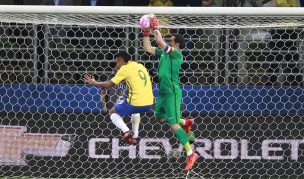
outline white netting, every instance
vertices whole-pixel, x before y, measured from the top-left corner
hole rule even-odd
[[[165,177],[178,178],[186,175],[182,170],[185,163],[185,155],[182,149],[168,125],[156,123],[152,112],[143,114],[139,134],[142,139],[138,146],[118,146],[120,132],[111,122],[106,112],[124,94],[127,87],[123,84],[107,91],[84,85],[82,78],[84,73],[92,73],[99,80],[108,80],[113,76],[115,65],[114,55],[120,51],[127,51],[134,60],[141,62],[147,67],[154,81],[154,91],[157,96],[157,73],[158,59],[146,54],[142,47],[142,34],[138,26],[139,14],[130,15],[78,14],[22,14],[2,13],[0,17],[0,94],[0,120],[0,176],[60,177],[85,178],[99,177],[160,178]],[[161,20],[162,32],[167,40],[170,33],[177,32],[185,36],[186,42],[180,80],[183,91],[183,116],[196,118],[193,130],[196,136],[195,148],[202,155],[190,176],[194,177],[215,178],[303,178],[304,148],[303,118],[304,110],[303,51],[303,15],[286,16],[214,15],[182,15],[166,14],[157,16]],[[124,121],[131,121],[127,116]]]
[[[207,28],[229,28],[282,27],[296,27],[303,26],[304,22],[302,8],[243,8],[234,7],[224,8],[220,7],[206,8],[193,8],[175,7],[173,11],[170,7],[73,7],[69,7],[29,6],[6,6],[2,6],[0,9],[0,14],[1,22],[7,22],[39,24],[45,24],[46,21],[49,24],[61,24],[70,25],[112,27],[138,27],[138,19],[144,14],[155,13],[162,16],[160,23],[160,27],[171,28]]]
[[[160,24],[161,27],[170,28],[198,28],[196,27],[205,28],[244,28],[267,27],[298,27],[304,25],[304,20],[303,16],[279,16],[281,17],[273,16],[220,16],[198,15],[195,16],[191,15],[186,16],[176,15],[163,15]],[[138,23],[138,19],[140,19],[141,15],[94,15],[64,14],[55,15],[45,14],[0,14],[1,21],[5,22],[28,23],[43,24],[46,22],[49,24],[58,24],[75,25],[75,24],[83,26],[97,26],[128,27],[139,27]]]

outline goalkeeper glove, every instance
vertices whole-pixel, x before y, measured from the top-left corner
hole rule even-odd
[[[150,15],[151,21],[151,28],[154,30],[160,30],[160,29],[159,25],[158,20],[154,14],[152,14]]]
[[[151,29],[149,28],[145,29],[143,29],[143,33],[145,37],[147,37],[151,35]]]

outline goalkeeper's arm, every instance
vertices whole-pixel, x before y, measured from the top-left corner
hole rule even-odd
[[[144,36],[143,41],[143,47],[145,51],[154,56],[155,54],[155,47],[152,47],[150,40],[150,37],[148,36]]]
[[[169,47],[165,42],[163,39],[161,34],[159,25],[158,20],[155,15],[152,14],[151,17],[151,24],[153,25],[151,25],[154,31],[154,35],[156,43],[157,43],[158,47],[166,51],[167,47]]]
[[[144,39],[143,37],[143,42],[144,50],[152,55],[155,55],[155,52],[156,48],[154,47],[152,47],[151,42],[149,37],[151,33],[151,30],[154,30],[154,35],[156,38],[155,34],[155,30],[157,30],[159,33],[160,26],[159,28],[158,20],[154,14],[150,14],[150,17],[151,27],[146,29],[143,29]],[[165,49],[166,45],[166,43],[163,48],[162,48],[163,44],[160,46],[158,42],[157,43],[160,48]],[[160,34],[160,38],[163,42],[161,35]]]
[[[154,30],[154,34],[155,40],[159,48],[163,49],[167,49],[166,48],[167,45],[163,39],[161,34],[159,30]]]

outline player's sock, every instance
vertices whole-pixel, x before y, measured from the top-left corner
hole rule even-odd
[[[184,144],[189,143],[189,141],[188,137],[183,128],[180,127],[175,133],[178,139],[182,145],[186,145]]]
[[[189,142],[186,142],[188,143],[184,144],[184,148],[186,152],[187,156],[188,156],[192,155],[193,151]]]
[[[129,129],[125,123],[124,122],[122,118],[119,114],[115,113],[112,113],[110,117],[112,121],[115,126],[122,130],[123,133],[127,132],[128,130],[129,132]]]
[[[134,114],[132,114],[131,117],[132,128],[134,135],[133,133],[133,138],[138,138],[139,132],[140,116],[140,114],[138,113]]]
[[[184,147],[184,148],[188,157],[189,156],[193,153],[193,151],[189,142],[189,139],[187,135],[183,129],[184,128],[180,128],[176,131],[176,135],[179,140]]]
[[[179,123],[179,125],[184,126],[185,124],[185,119],[180,118]]]

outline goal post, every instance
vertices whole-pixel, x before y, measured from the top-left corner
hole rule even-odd
[[[300,8],[250,8],[216,7],[212,8],[196,7],[128,7],[34,6],[0,6],[0,170],[0,176],[36,177],[101,178],[113,177],[130,178],[182,178],[187,175],[182,171],[185,163],[185,153],[167,124],[156,123],[153,111],[141,115],[140,135],[141,140],[138,146],[119,146],[120,131],[112,124],[107,112],[116,102],[125,97],[127,88],[124,83],[107,90],[85,85],[82,76],[87,73],[92,74],[100,81],[110,80],[115,72],[115,54],[122,51],[128,52],[134,60],[144,64],[153,79],[153,92],[157,98],[158,92],[157,68],[159,60],[144,52],[142,45],[143,36],[138,24],[139,18],[145,14],[153,13],[158,17],[164,38],[168,42],[171,33],[181,33],[185,38],[186,46],[183,51],[184,59],[180,74],[180,82],[183,95],[181,112],[183,118],[191,117],[196,120],[192,129],[196,136],[196,140],[193,146],[200,155],[200,159],[190,175],[194,177],[215,178],[304,178],[304,134],[302,129],[304,124],[304,50],[303,43],[304,11]],[[125,117],[124,120],[131,128],[130,117]]]
[[[1,6],[0,9],[2,22],[13,22],[43,24],[47,21],[50,24],[83,25],[133,27],[138,27],[138,18],[142,15],[152,13],[171,19],[166,23],[160,23],[164,27],[176,28],[177,24],[180,28],[196,28],[200,26],[202,28],[221,28],[258,27],[295,26],[299,26],[303,25],[303,12],[302,8],[289,8],[269,7],[265,8],[249,7],[189,7],[139,7],[103,6],[47,6]],[[238,17],[242,15],[242,19]]]

